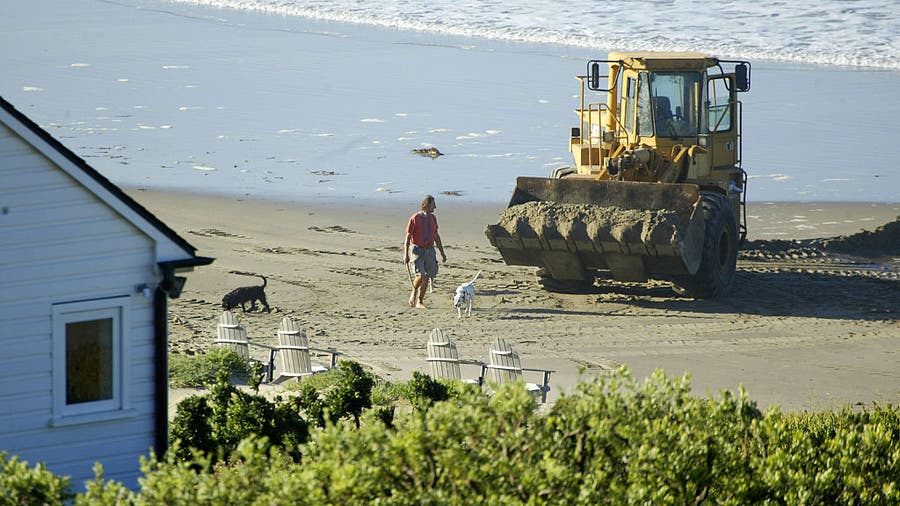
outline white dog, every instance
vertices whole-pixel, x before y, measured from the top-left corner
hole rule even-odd
[[[470,282],[459,285],[456,290],[455,294],[453,298],[455,307],[457,308],[459,318],[462,318],[463,305],[465,305],[465,309],[466,315],[470,315],[473,305],[475,294],[474,282],[477,280],[482,271],[479,271]]]

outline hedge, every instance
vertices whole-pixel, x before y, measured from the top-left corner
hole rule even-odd
[[[442,384],[418,373],[393,405],[371,405],[373,379],[354,363],[343,366],[329,387],[304,391],[297,397],[268,401],[253,394],[240,394],[221,381],[209,395],[179,405],[179,420],[173,424],[173,445],[165,456],[142,459],[140,490],[132,492],[99,474],[75,500],[76,504],[511,504],[900,504],[900,411],[891,406],[812,413],[761,412],[743,390],[706,398],[691,395],[689,377],[671,378],[659,371],[640,383],[626,369],[581,384],[550,407],[539,407],[520,385],[505,385],[489,396],[461,384]],[[3,458],[1,499],[9,503],[29,490],[41,491],[44,504],[62,504],[67,497],[57,491],[63,480]],[[184,431],[185,423],[196,428],[202,418],[210,422],[205,430]],[[33,480],[11,481],[10,475],[39,475]],[[252,423],[251,414],[266,418]]]

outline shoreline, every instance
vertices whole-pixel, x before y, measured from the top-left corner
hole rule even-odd
[[[871,231],[900,217],[900,203],[870,202],[761,201],[747,203],[748,240],[775,239],[801,240],[851,235],[863,230]],[[380,199],[373,197],[297,197],[241,195],[212,191],[204,192],[163,188],[124,186],[123,190],[141,203],[140,196],[147,196],[155,207],[177,205],[186,199],[201,202],[214,207],[227,207],[227,202],[248,203],[266,208],[271,212],[291,208],[313,213],[320,209],[346,219],[362,210],[383,220],[394,219],[402,221],[404,215],[413,213],[424,195],[411,195],[407,201]],[[448,223],[447,229],[467,230],[476,225],[481,227],[476,234],[469,232],[469,240],[476,236],[482,237],[484,226],[495,222],[506,207],[506,203],[476,202],[438,193],[434,195],[441,208],[437,213],[441,224]],[[511,181],[509,191],[510,196],[516,181]]]

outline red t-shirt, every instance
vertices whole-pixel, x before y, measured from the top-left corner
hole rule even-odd
[[[433,214],[426,215],[424,212],[419,212],[410,217],[406,232],[412,236],[412,243],[421,247],[433,247],[438,228],[437,217]]]

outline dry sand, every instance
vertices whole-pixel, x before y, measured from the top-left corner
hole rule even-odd
[[[734,294],[726,299],[697,301],[675,297],[665,283],[641,285],[600,281],[594,294],[565,295],[543,292],[535,282],[532,268],[506,266],[482,233],[486,224],[496,223],[503,206],[465,204],[438,195],[438,216],[449,262],[442,267],[426,311],[407,307],[410,284],[401,251],[405,223],[417,203],[401,208],[354,201],[338,206],[321,203],[277,202],[134,189],[131,195],[215,262],[191,273],[180,299],[170,301],[170,350],[174,353],[202,353],[212,345],[222,296],[233,288],[258,283],[259,279],[234,274],[230,271],[257,273],[268,277],[267,294],[272,313],[235,311],[253,340],[272,345],[281,316],[290,315],[308,329],[312,346],[334,347],[386,379],[407,380],[413,370],[426,371],[425,339],[432,328],[441,327],[457,341],[461,357],[485,360],[493,337],[504,335],[521,354],[524,366],[553,368],[550,401],[573,389],[580,376],[589,377],[626,365],[641,379],[660,367],[670,375],[692,374],[694,391],[700,395],[743,386],[762,407],[780,406],[791,411],[900,401],[900,253],[896,243],[879,262],[823,252],[815,240],[798,243],[759,240],[752,227],[771,237],[806,239],[853,233],[895,221],[897,205],[829,204],[751,205],[751,250],[742,254]],[[450,297],[457,286],[481,270],[472,317],[458,318]],[[798,218],[815,214],[801,229],[835,234],[805,235],[795,227]],[[856,244],[856,253],[865,252],[866,244]]]

